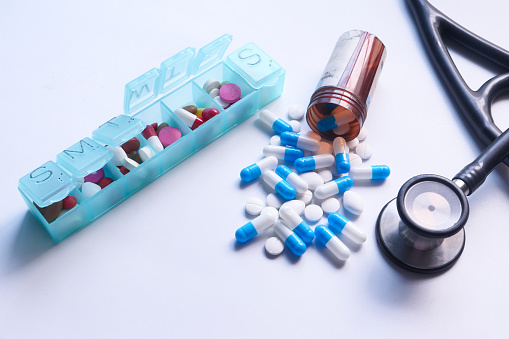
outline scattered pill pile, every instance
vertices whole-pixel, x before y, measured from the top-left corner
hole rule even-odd
[[[350,249],[336,236],[340,234],[355,243],[362,244],[367,240],[366,234],[343,215],[338,212],[341,206],[340,199],[341,194],[344,210],[353,215],[360,215],[364,209],[363,197],[351,189],[357,181],[383,181],[391,174],[387,165],[362,165],[373,155],[373,148],[366,140],[369,131],[364,126],[356,138],[347,142],[341,137],[336,137],[332,143],[321,138],[317,133],[311,131],[305,134],[299,134],[300,126],[299,120],[305,115],[305,109],[299,105],[291,105],[288,110],[288,115],[292,120],[288,122],[268,110],[261,110],[260,120],[275,131],[275,135],[270,138],[269,144],[263,148],[263,159],[241,170],[240,175],[242,182],[252,183],[259,178],[271,191],[264,200],[254,197],[247,200],[245,207],[247,213],[256,217],[235,231],[235,237],[238,242],[245,243],[272,227],[276,236],[270,236],[265,243],[266,252],[271,255],[280,255],[286,246],[295,256],[301,256],[314,239],[326,247],[340,260],[347,260],[350,255]],[[313,230],[313,224],[320,222],[325,213],[329,225],[317,225]]]

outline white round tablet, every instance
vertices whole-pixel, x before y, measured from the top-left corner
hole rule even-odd
[[[367,138],[368,134],[368,130],[365,126],[363,127],[362,127],[360,131],[358,136],[356,137],[360,140],[358,141],[363,141]]]
[[[282,198],[277,195],[273,193],[269,193],[271,194],[268,194],[266,200],[267,206],[269,206],[279,209],[283,203],[284,202]]]
[[[312,192],[309,190],[307,190],[307,191],[301,194],[297,194],[296,199],[304,202],[305,205],[307,205],[310,203],[311,203],[313,196]]]
[[[333,150],[332,145],[326,142],[320,142],[320,146],[318,150],[314,153],[317,155],[326,154],[332,154],[333,152]]]
[[[303,118],[303,117],[306,112],[305,108],[303,106],[296,104],[289,106],[288,111],[288,115],[290,118],[291,119],[299,120]]]
[[[328,214],[338,211],[340,207],[340,203],[339,200],[333,197],[331,197],[326,199],[321,202],[321,206],[323,211]]]
[[[220,95],[219,90],[220,92],[219,88],[215,88],[211,90],[209,94],[211,97],[215,98],[215,97]]]
[[[291,201],[284,202],[280,208],[280,210],[281,210],[288,207],[289,208],[293,209],[297,214],[302,215],[304,212],[306,206],[303,200],[291,200]]]
[[[260,214],[262,210],[265,206],[264,202],[261,199],[253,197],[253,198],[248,199],[245,206],[245,209],[248,214],[256,216]]]
[[[294,133],[299,133],[301,129],[301,123],[299,121],[295,120],[291,120],[289,123],[292,128],[292,129]]]
[[[321,169],[316,172],[321,176],[324,181],[325,184],[333,179],[333,175],[331,171],[328,169]],[[334,165],[333,167],[335,167]]]
[[[309,204],[305,209],[305,213],[304,211],[305,217],[306,219],[311,222],[317,222],[321,219],[323,215],[323,211],[320,207],[320,206],[313,204]]]
[[[350,150],[354,150],[358,145],[359,143],[359,139],[357,138],[355,138],[347,142],[347,146],[348,146]]]
[[[351,168],[356,167],[362,166],[362,159],[358,154],[354,153],[349,153],[350,165]]]
[[[369,143],[365,142],[363,142],[358,145],[355,151],[357,155],[359,155],[363,160],[367,160],[368,159],[372,156],[373,152],[373,148]]]
[[[343,198],[343,205],[345,209],[346,210],[351,213],[356,215],[360,215],[363,211],[364,207],[364,202],[361,196],[353,191],[349,190],[344,193]]]
[[[284,249],[284,245],[282,241],[279,238],[275,237],[271,237],[266,240],[265,245],[265,249],[268,254],[276,256],[282,253]]]
[[[271,145],[277,146],[281,146],[281,142],[280,137],[279,135],[275,135],[271,137],[269,143]]]
[[[317,173],[315,172],[307,172],[299,175],[300,177],[308,183],[308,189],[312,191],[318,187],[324,184],[323,178]]]

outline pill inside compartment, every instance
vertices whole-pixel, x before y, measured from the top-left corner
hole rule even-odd
[[[224,116],[226,125],[229,126],[240,123],[248,118],[260,106],[260,97],[258,92],[255,92],[254,88],[244,79],[228,65],[224,63],[219,63],[198,76],[193,80],[196,86],[202,93],[215,102],[213,97],[206,92],[206,89],[203,88],[206,83],[212,79],[216,80],[220,83],[228,82],[237,85],[241,91],[241,96],[240,100],[225,108],[225,112]]]
[[[113,153],[102,145],[95,141],[89,138],[85,138],[66,149],[57,155],[57,163],[71,175],[78,182],[76,195],[79,196],[83,206],[89,213],[90,219],[94,219],[116,205],[127,197],[127,192],[123,182],[118,182],[122,175],[116,166],[112,163]]]
[[[187,157],[199,150],[229,130],[228,123],[225,110],[215,101],[201,88],[195,82],[190,82],[167,95],[161,99],[162,112],[166,114],[170,118],[183,124],[188,132],[186,138],[189,138],[188,143]],[[219,113],[192,130],[182,121],[181,114],[181,109],[191,103],[194,103],[198,109],[205,109],[207,108],[216,109]],[[184,159],[181,154],[178,154],[180,161]]]

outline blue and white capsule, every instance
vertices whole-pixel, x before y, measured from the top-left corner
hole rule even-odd
[[[350,162],[348,151],[348,147],[344,138],[340,137],[336,137],[333,141],[333,145],[336,167],[338,173],[348,173],[351,167]]]
[[[340,234],[340,233],[344,235],[351,240],[359,244],[361,244],[365,242],[367,238],[366,234],[355,226],[351,221],[342,215],[336,212],[329,214],[328,220],[329,226],[335,233]]]
[[[291,132],[282,132],[280,138],[281,144],[298,148],[314,152],[320,148],[320,142],[313,138],[295,133]]]
[[[291,163],[295,161],[295,160],[299,158],[304,157],[304,151],[297,148],[281,146],[268,145],[264,147],[263,152],[264,156],[268,157],[269,156],[273,156],[278,159],[286,161]]]
[[[272,188],[283,198],[286,200],[293,200],[296,196],[296,190],[286,181],[278,175],[272,170],[268,170],[263,173],[263,180]]]
[[[272,128],[277,134],[281,134],[286,131],[288,132],[292,132],[293,130],[292,126],[287,122],[282,119],[277,117],[275,114],[268,110],[262,110],[260,114],[260,120],[268,126]]]
[[[324,199],[340,193],[342,193],[348,190],[353,187],[353,182],[352,178],[348,176],[345,176],[326,183],[316,188],[314,192],[316,198],[320,199]]]
[[[328,249],[340,260],[347,260],[350,256],[350,251],[330,229],[323,225],[319,225],[315,228],[315,232],[317,241],[321,243]]]
[[[308,183],[304,180],[296,173],[291,170],[291,169],[284,165],[280,165],[276,167],[275,173],[285,180],[291,185],[294,187],[297,193],[303,193],[307,191],[308,189]]]
[[[294,165],[295,169],[299,172],[309,172],[318,169],[329,167],[333,165],[335,160],[334,156],[331,154],[323,154],[319,155],[304,157],[295,160]]]
[[[238,242],[244,243],[250,240],[269,227],[273,225],[278,218],[278,211],[274,208],[264,208],[259,216],[247,223],[243,226],[238,229],[235,233],[235,237]]]
[[[314,233],[310,226],[305,222],[293,208],[288,206],[284,208],[281,208],[279,212],[281,217],[285,222],[288,227],[295,232],[304,243],[309,244],[313,241],[314,237]]]
[[[374,165],[367,167],[355,167],[351,169],[349,174],[353,179],[358,180],[358,179],[365,180],[385,180],[390,174],[390,168],[385,165]]]
[[[354,120],[355,120],[355,116],[344,109],[342,109],[340,113],[330,115],[318,121],[317,126],[318,130],[325,132],[344,125],[349,123]]]
[[[264,171],[268,170],[275,169],[278,164],[278,159],[273,156],[269,156],[253,164],[242,169],[240,173],[241,180],[245,182],[250,182],[256,179],[261,176]]]
[[[292,253],[297,256],[301,256],[305,252],[307,248],[304,242],[291,230],[286,226],[279,220],[274,223],[274,230],[277,235],[285,244],[287,248],[289,248]]]

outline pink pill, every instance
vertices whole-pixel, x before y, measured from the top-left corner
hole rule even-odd
[[[182,134],[180,130],[174,127],[170,126],[168,126],[160,130],[159,134],[159,138],[164,147],[166,147],[170,145],[176,141],[181,138]]]
[[[221,87],[219,93],[221,100],[222,100],[226,103],[234,103],[240,99],[241,97],[241,91],[240,87],[232,83],[229,83],[222,86]]]
[[[97,171],[92,173],[84,177],[84,181],[87,182],[91,182],[97,184],[105,175],[103,168],[102,168]]]

